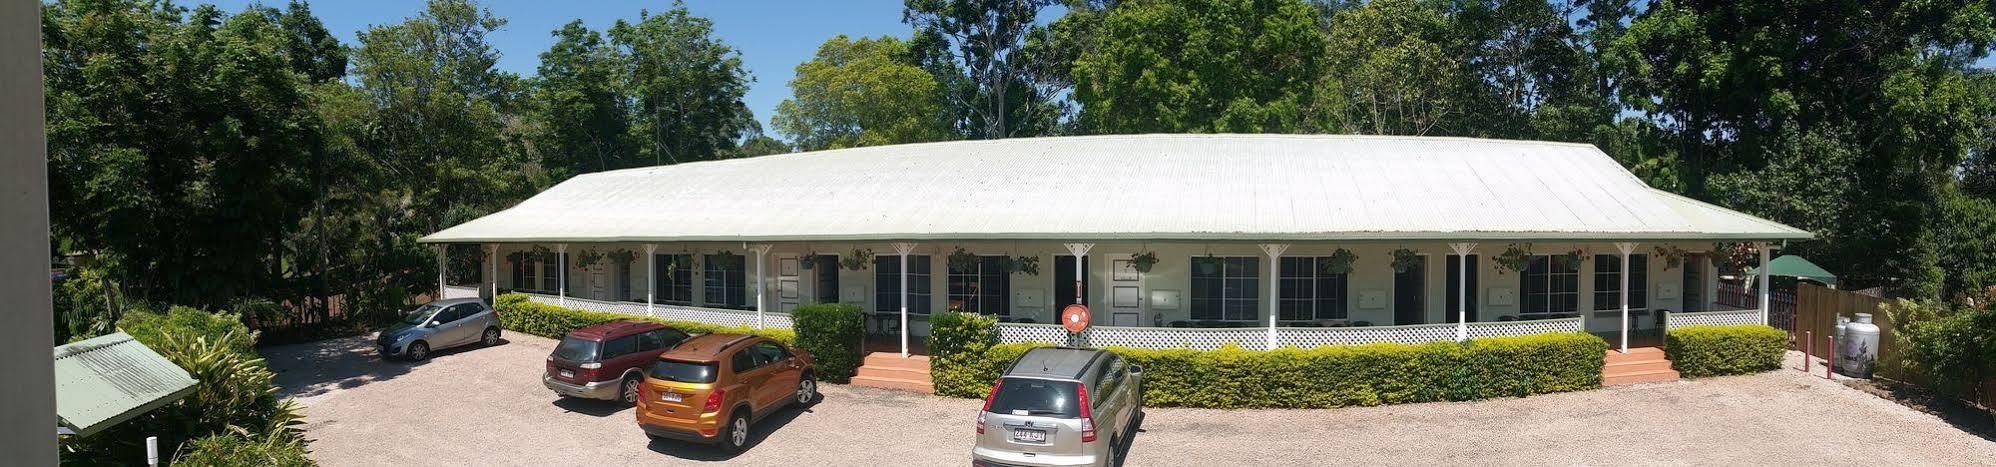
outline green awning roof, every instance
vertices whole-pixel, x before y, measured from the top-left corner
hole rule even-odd
[[[87,436],[172,402],[192,392],[197,382],[186,371],[122,331],[54,348],[57,406],[60,424],[80,437]]]
[[[1833,287],[1837,286],[1837,277],[1819,266],[1799,256],[1791,255],[1784,255],[1770,261],[1769,274],[1773,276],[1789,276],[1817,281]],[[1748,275],[1757,275],[1759,271],[1758,267],[1748,270]]]

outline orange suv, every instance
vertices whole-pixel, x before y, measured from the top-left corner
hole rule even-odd
[[[638,424],[649,437],[707,443],[719,442],[730,451],[739,452],[747,446],[753,422],[791,404],[806,405],[817,399],[812,357],[806,352],[789,348],[768,338],[735,334],[710,334],[692,338],[662,354],[646,372],[635,412]]]

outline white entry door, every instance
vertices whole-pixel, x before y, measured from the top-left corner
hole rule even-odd
[[[778,303],[777,312],[789,313],[799,306],[800,301],[799,284],[799,259],[795,257],[779,257],[778,262],[778,275],[776,284]]]

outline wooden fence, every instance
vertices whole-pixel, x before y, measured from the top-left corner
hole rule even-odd
[[[1797,286],[1794,321],[1789,329],[1797,350],[1809,351],[1812,347],[1804,338],[1814,339],[1812,356],[1825,359],[1834,353],[1831,344],[1839,315],[1855,320],[1855,313],[1869,313],[1880,330],[1877,366],[1875,371],[1884,376],[1900,380],[1902,375],[1889,373],[1897,371],[1897,365],[1889,364],[1897,355],[1897,344],[1894,339],[1894,327],[1890,317],[1881,308],[1887,299],[1805,283]]]

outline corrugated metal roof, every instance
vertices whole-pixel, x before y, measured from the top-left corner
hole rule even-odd
[[[71,429],[79,436],[86,436],[183,397],[194,389],[197,382],[184,370],[127,334],[115,333],[54,348],[57,406],[61,425]]]
[[[578,176],[506,210],[432,234],[422,241],[436,243],[528,242],[1002,239],[1098,240],[1707,239],[1804,239],[1809,232],[1652,189],[1592,145],[1455,138],[1305,135],[1124,135],[965,141],[856,148],[611,171]]]

